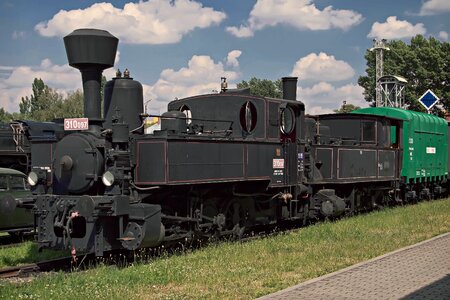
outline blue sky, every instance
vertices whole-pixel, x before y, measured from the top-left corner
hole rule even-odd
[[[365,105],[357,79],[365,70],[364,52],[372,46],[372,38],[400,39],[407,42],[418,33],[448,42],[450,30],[450,0],[379,0],[375,1],[349,0],[195,0],[153,0],[136,2],[128,1],[99,2],[84,0],[71,1],[43,0],[38,1],[12,0],[0,0],[0,105],[8,111],[17,111],[20,97],[30,94],[33,78],[41,77],[47,85],[63,93],[81,88],[79,71],[68,67],[62,37],[77,28],[97,28],[107,30],[120,39],[116,67],[130,70],[133,77],[144,85],[144,98],[151,101],[148,109],[154,113],[163,113],[169,100],[220,89],[220,76],[226,76],[231,85],[255,77],[274,80],[284,76],[299,76],[298,98],[306,104],[308,113],[325,113],[339,107],[344,100],[355,105]],[[104,73],[109,80],[116,71],[109,69]]]

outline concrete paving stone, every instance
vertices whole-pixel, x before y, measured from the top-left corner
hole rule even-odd
[[[341,300],[368,299],[403,299],[407,300],[422,299],[450,300],[450,232],[431,239],[344,269],[300,284],[260,298],[261,300],[276,299],[337,299]]]

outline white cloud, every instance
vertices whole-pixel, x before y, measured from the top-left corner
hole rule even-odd
[[[161,113],[167,110],[167,103],[177,98],[181,98],[206,93],[210,93],[214,90],[220,90],[220,78],[224,76],[230,82],[236,80],[241,75],[236,71],[225,70],[223,62],[216,62],[209,56],[194,55],[189,61],[187,66],[178,70],[166,69],[161,72],[160,77],[154,85],[144,85],[144,100],[153,99],[148,106],[150,113]],[[237,66],[238,65],[237,56],[235,56]]]
[[[316,7],[312,0],[258,0],[254,6],[246,23],[238,27],[234,26],[226,28],[226,31],[235,36],[240,38],[253,36],[255,31],[260,30],[266,27],[282,24],[291,26],[299,30],[326,30],[335,28],[347,30],[351,27],[360,23],[363,18],[361,14],[351,10],[344,10],[334,9],[330,5],[321,10]]]
[[[0,80],[1,78],[5,78],[9,77],[10,73],[14,70],[14,67],[6,66],[0,66]]]
[[[239,63],[237,59],[239,58],[242,53],[242,51],[238,50],[233,50],[228,53],[226,61],[226,64],[233,67],[239,67]]]
[[[44,59],[39,66],[2,67],[10,73],[4,78],[0,78],[0,105],[7,111],[18,111],[21,97],[29,96],[32,92],[31,88],[34,78],[41,78],[47,85],[60,90],[73,90],[81,87],[81,77],[78,71],[66,65],[55,65],[48,59]]]
[[[334,56],[330,56],[322,52],[317,55],[316,53],[312,53],[298,60],[295,65],[291,74],[293,76],[298,76],[301,81],[309,80],[312,81],[339,81],[349,79],[354,76],[355,72],[351,66],[346,62],[342,60],[336,60]]]
[[[423,16],[427,16],[440,14],[450,12],[450,1],[446,0],[426,0],[422,5],[421,9],[420,10],[419,15]]]
[[[446,41],[448,41],[449,35],[446,31],[440,31],[438,34],[438,36],[441,40]]]
[[[248,27],[244,26],[245,25],[241,25],[238,27],[232,26],[226,28],[226,31],[235,36],[239,38],[244,38],[251,37],[254,35],[254,31]]]
[[[26,31],[18,31],[14,30],[12,34],[12,39],[16,40],[18,39],[25,38],[26,33],[24,32]]]
[[[61,65],[54,64],[50,59],[44,59],[39,66],[20,66],[16,67],[6,66],[0,66],[0,95],[0,106],[10,112],[18,111],[21,98],[32,94],[32,83],[35,78],[41,78],[45,84],[63,94],[82,88],[81,73],[76,69],[71,67],[67,64]],[[109,68],[102,73],[109,79],[115,76],[115,69]],[[119,59],[119,52],[116,53],[116,64]]]
[[[125,43],[138,44],[166,44],[179,42],[183,36],[197,28],[206,28],[218,24],[226,18],[226,14],[204,6],[200,3],[190,0],[176,0],[172,1],[156,0],[125,4],[123,8],[117,8],[109,3],[97,3],[87,8],[67,11],[61,10],[49,20],[36,25],[35,30],[42,35],[49,37],[56,36],[61,37],[79,28],[100,28],[108,31]]]
[[[368,37],[373,38],[395,39],[399,39],[412,37],[418,34],[426,34],[426,29],[423,23],[419,23],[415,25],[412,24],[407,21],[397,20],[397,16],[391,16],[387,18],[385,23],[375,22],[372,26],[370,33],[369,32]]]
[[[337,109],[341,107],[343,101],[347,101],[347,104],[351,104],[362,107],[367,107],[369,103],[364,100],[363,93],[363,88],[357,85],[352,84],[348,84],[338,87],[337,87],[325,82],[320,82],[311,87],[298,87],[297,92],[298,98],[305,103],[306,113],[311,114],[317,114],[332,113],[334,109]]]
[[[178,70],[166,69],[161,72],[160,77],[153,85],[143,83],[144,95],[144,100],[152,99],[148,106],[150,113],[161,113],[166,111],[168,102],[174,99],[212,92],[220,89],[220,77],[226,76],[230,84],[239,78],[240,74],[237,69],[239,65],[238,58],[242,52],[237,49],[229,52],[224,62],[215,62],[210,56],[200,55],[193,55],[186,66]],[[20,66],[16,67],[6,66],[0,66],[0,85],[0,105],[8,112],[18,111],[21,97],[29,96],[32,92],[31,87],[34,78],[41,78],[45,84],[63,94],[82,88],[81,75],[77,69],[71,67],[67,64],[61,65],[55,64],[48,59],[44,59],[39,66]],[[102,73],[109,79],[115,76],[115,68],[109,68]],[[116,64],[119,60],[119,51],[116,56]],[[232,71],[225,67],[227,65],[232,66]]]

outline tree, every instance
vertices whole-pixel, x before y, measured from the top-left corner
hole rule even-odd
[[[46,85],[45,84],[42,79],[35,78],[32,84],[32,95],[24,97],[23,96],[19,105],[20,114],[20,118],[33,120],[40,121],[51,121],[57,117],[58,113],[58,107],[60,107],[63,100],[63,96],[59,93]]]
[[[4,108],[0,108],[0,122],[10,122],[12,119],[12,115],[4,110]]]
[[[237,88],[241,89],[242,88],[250,88],[250,93],[254,95],[265,97],[278,98],[282,98],[282,83],[280,79],[273,81],[266,79],[259,79],[254,77],[247,81],[243,81],[237,84]]]
[[[60,105],[58,108],[58,115],[61,117],[69,118],[82,117],[83,115],[83,94],[80,89],[76,91],[68,94],[67,98],[65,100],[61,101]]]
[[[360,109],[360,107],[352,104],[347,104],[344,100],[342,106],[338,109],[332,110],[336,113],[348,113],[357,109]]]
[[[32,84],[32,93],[30,96],[22,97],[19,106],[20,113],[8,113],[2,108],[0,111],[0,121],[8,122],[14,119],[23,119],[39,121],[52,121],[59,118],[83,117],[83,92],[80,90],[68,93],[67,97],[46,85],[42,79],[35,78]],[[101,88],[101,93],[102,105],[103,101],[104,89],[107,82],[106,77],[102,75]]]
[[[417,110],[424,111],[423,107],[417,101],[424,92],[430,89],[442,100],[440,102],[447,111],[450,111],[450,44],[447,42],[442,42],[432,37],[426,39],[421,35],[417,35],[411,39],[410,45],[400,41],[396,40],[386,43],[390,50],[384,52],[384,75],[398,75],[406,78],[408,82],[405,88],[405,102],[411,110]],[[368,50],[365,56],[367,63],[366,74],[368,75],[359,77],[358,84],[364,88],[364,99],[374,105],[375,101],[375,53]]]
[[[104,95],[104,90],[107,83],[108,82],[106,77],[103,75],[102,74],[101,85],[101,100],[103,105]]]
[[[35,78],[32,84],[32,93],[33,93],[30,97],[26,96],[26,98],[22,97],[21,102],[19,105],[20,111],[20,113],[24,115],[25,116],[31,115],[33,111],[35,111],[41,109],[40,106],[40,99],[43,93],[46,86],[43,81],[42,79]]]
[[[54,119],[68,117],[81,117],[83,114],[83,93],[79,90],[68,94],[66,98],[55,90],[49,87],[40,79],[35,78],[32,85],[32,95],[24,97],[23,96],[19,105],[20,109],[20,118],[38,121],[53,121]]]

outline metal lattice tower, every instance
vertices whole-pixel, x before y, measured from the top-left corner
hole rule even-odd
[[[390,50],[386,45],[386,39],[379,40],[375,39],[373,40],[374,44],[373,48],[370,49],[370,51],[375,51],[376,59],[376,89],[375,87],[376,93],[376,107],[383,106],[382,94],[382,90],[381,85],[379,79],[384,76],[383,75],[383,52],[384,50],[388,51]]]
[[[391,107],[404,108],[405,104],[404,102],[405,94],[405,87],[407,83],[406,79],[400,76],[390,75],[386,75],[379,78],[378,83],[381,89],[381,96],[382,106]]]

